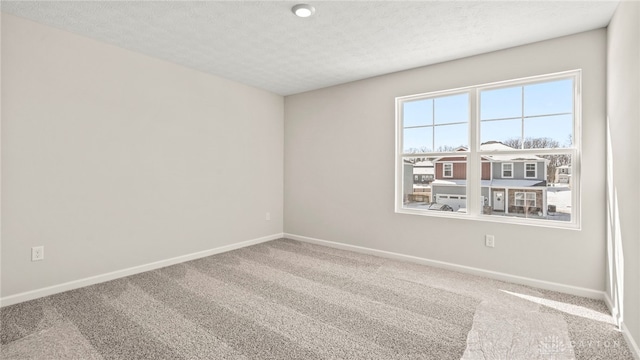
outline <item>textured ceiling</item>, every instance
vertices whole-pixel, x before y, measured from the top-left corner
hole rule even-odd
[[[295,17],[289,9],[298,2],[284,1],[169,2],[165,1],[19,2],[1,1],[2,11],[192,68],[284,95],[297,93],[379,75],[506,48],[603,27],[608,24],[619,1],[407,1],[309,1],[316,9],[315,15],[305,19]]]

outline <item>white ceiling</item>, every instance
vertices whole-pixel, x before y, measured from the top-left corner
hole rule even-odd
[[[516,46],[607,26],[618,1],[397,1],[308,1],[219,1],[202,2],[166,1],[18,2],[2,1],[1,10],[6,12],[209,73],[284,95],[288,95],[379,75]],[[316,7],[316,15],[305,19],[294,16],[289,9],[298,2],[307,2]]]

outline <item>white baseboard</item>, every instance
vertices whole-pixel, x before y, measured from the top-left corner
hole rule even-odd
[[[346,250],[388,258],[406,261],[466,273],[490,278],[534,287],[554,291],[600,300],[604,299],[605,293],[602,291],[563,284],[530,278],[498,272],[456,264],[397,253],[341,243],[287,233],[283,233],[285,238]]]
[[[622,322],[621,327],[622,332],[625,339],[633,355],[636,360],[640,360],[640,348],[636,342],[631,335],[629,331],[624,322]]]
[[[211,249],[145,264],[111,272],[38,289],[8,296],[0,299],[0,307],[7,306],[55,294],[120,278],[165,267],[176,264],[209,256],[277,239],[284,237],[282,233],[278,233],[271,235],[240,242]]]

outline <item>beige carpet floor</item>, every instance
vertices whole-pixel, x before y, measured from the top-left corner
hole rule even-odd
[[[1,359],[384,359],[633,359],[621,334],[617,331],[603,302],[551,292],[430,267],[282,239],[3,308],[1,312]]]

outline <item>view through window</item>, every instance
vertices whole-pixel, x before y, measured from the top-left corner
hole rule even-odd
[[[580,71],[567,72],[452,90],[397,98],[397,196],[396,211],[400,212],[446,216],[468,216],[496,220],[537,223],[555,222],[558,226],[575,226],[579,224],[579,144],[580,116],[579,107]]]

